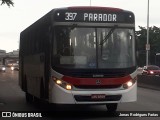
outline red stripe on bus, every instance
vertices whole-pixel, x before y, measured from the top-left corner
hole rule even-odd
[[[96,6],[92,7],[88,6],[80,6],[76,7],[78,6],[74,7],[75,6],[71,7],[68,7],[68,10],[83,10],[83,11],[87,10],[91,10],[95,11],[93,10],[99,11],[104,10],[108,12],[122,12],[123,10],[119,8],[107,7],[100,7]]]
[[[130,80],[132,79],[129,75],[128,76],[117,78],[77,78],[73,77],[65,76],[62,77],[62,80],[66,81],[66,82],[71,84],[74,85],[97,85],[97,80],[100,81],[100,85],[119,85],[125,83]]]

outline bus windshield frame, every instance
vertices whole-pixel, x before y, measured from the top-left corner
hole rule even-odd
[[[52,66],[60,68],[82,69],[118,69],[131,68],[136,66],[135,47],[135,42],[134,27],[122,27],[114,26],[110,27],[94,26],[84,26],[86,27],[80,26],[55,26],[55,39],[53,45],[53,55]]]

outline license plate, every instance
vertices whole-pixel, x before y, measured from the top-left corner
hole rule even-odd
[[[106,95],[104,94],[92,94],[91,97],[91,99],[99,100],[100,99],[105,99]]]

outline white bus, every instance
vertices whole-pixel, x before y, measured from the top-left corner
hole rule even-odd
[[[127,102],[134,102],[137,98],[137,81],[135,49],[135,18],[132,12],[117,8],[99,7],[68,7],[64,8],[58,8],[52,10],[20,33],[19,74],[19,83],[22,89],[26,94],[26,100],[29,102],[33,102],[35,98],[45,100],[50,103],[61,104],[103,104],[107,106],[108,111],[116,111],[118,103]]]

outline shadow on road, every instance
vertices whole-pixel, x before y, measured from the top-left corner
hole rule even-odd
[[[65,120],[68,119],[75,119],[77,120],[77,118],[79,119],[86,118],[84,119],[89,118],[89,119],[93,118],[99,118],[114,117],[118,117],[119,115],[119,113],[117,112],[112,113],[107,111],[107,107],[105,112],[105,110],[103,110],[103,111],[93,107],[96,107],[96,105],[86,105],[88,106],[84,105],[58,105],[41,102],[39,102],[35,104],[32,103],[34,107],[38,108],[38,111],[35,111],[42,114],[42,117],[56,118],[65,119]]]

